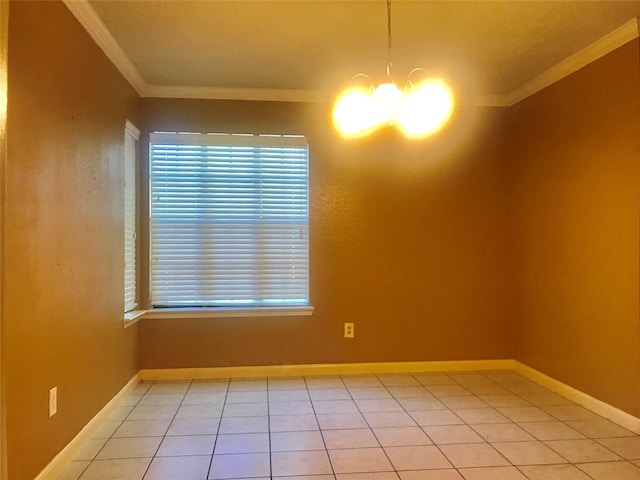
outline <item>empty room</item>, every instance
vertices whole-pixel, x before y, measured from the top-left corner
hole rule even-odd
[[[640,1],[184,0],[1,0],[0,13],[0,480],[640,480]]]

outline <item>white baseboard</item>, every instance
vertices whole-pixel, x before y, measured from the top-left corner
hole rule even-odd
[[[572,401],[620,425],[637,434],[640,434],[640,419],[615,407],[561,382],[543,373],[517,361],[514,361],[513,369],[518,373],[552,391],[559,394]]]
[[[71,441],[40,473],[34,480],[54,480],[85,444],[107,420],[120,404],[123,399],[133,391],[140,381],[139,374],[136,374],[89,422]]]
[[[141,380],[147,381],[158,380],[176,380],[255,377],[276,376],[332,375],[401,373],[447,371],[480,371],[514,369],[514,360],[470,360],[468,361],[441,361],[407,362],[351,363],[255,366],[199,368],[159,369],[144,369],[139,372]]]

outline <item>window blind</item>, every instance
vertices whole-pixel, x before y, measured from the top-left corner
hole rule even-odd
[[[128,121],[125,128],[124,143],[124,309],[125,313],[136,308],[137,304],[136,299],[136,172],[137,144],[139,133],[138,129]]]
[[[154,307],[231,307],[308,305],[308,145],[305,137],[249,135],[151,133],[150,139],[150,232],[151,254],[150,278],[151,302]]]

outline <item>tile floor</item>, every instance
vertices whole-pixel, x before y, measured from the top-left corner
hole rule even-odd
[[[640,480],[640,437],[621,427],[512,372],[484,372],[401,374],[242,379],[140,384],[66,468],[57,480],[190,480],[263,479],[286,477],[304,480]]]

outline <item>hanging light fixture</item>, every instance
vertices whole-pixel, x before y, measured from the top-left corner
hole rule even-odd
[[[415,84],[410,78],[419,72],[426,74],[424,68],[415,68],[408,75],[406,84],[402,90],[397,87],[391,76],[391,0],[387,0],[387,54],[386,81],[375,88],[369,76],[361,73],[353,76],[352,83],[361,76],[369,80],[369,86],[352,86],[341,94],[334,105],[333,118],[336,127],[342,136],[350,138],[364,136],[385,125],[395,126],[408,138],[421,138],[437,132],[450,118],[454,103],[453,95],[446,83],[440,79],[428,78]]]

